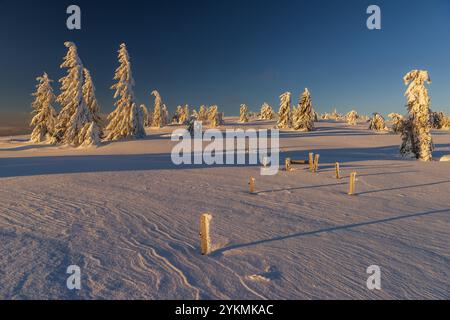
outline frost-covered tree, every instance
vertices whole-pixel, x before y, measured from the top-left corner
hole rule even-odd
[[[178,106],[175,112],[175,114],[172,121],[178,124],[184,124],[189,118],[189,109],[188,105],[183,106],[185,107],[179,106]]]
[[[201,105],[199,109],[198,114],[197,120],[200,121],[207,121],[208,119],[208,111],[205,105]]]
[[[318,122],[319,120],[319,114],[315,111],[313,111],[314,115],[314,122]]]
[[[442,122],[442,126],[441,129],[444,130],[450,130],[450,116],[447,116],[446,118],[445,116]]]
[[[178,105],[176,109],[174,115],[172,119],[172,123],[176,124],[180,124],[180,118],[182,114],[184,111],[181,105]]]
[[[292,124],[291,115],[291,93],[289,92],[284,92],[280,97],[280,110],[279,108],[277,127],[281,129],[284,128],[290,128]]]
[[[220,125],[219,120],[218,106],[216,105],[212,105],[208,110],[208,119],[209,125],[211,128],[215,128],[219,126]]]
[[[326,112],[321,114],[321,119],[324,120],[329,120],[330,118],[330,114]]]
[[[189,120],[190,115],[189,106],[186,104],[183,109],[182,118],[181,116],[180,122],[181,120],[183,124]]]
[[[65,46],[69,49],[60,67],[67,69],[67,74],[58,81],[61,83],[61,92],[56,100],[62,107],[57,120],[56,130],[52,139],[52,143],[61,143],[69,145],[78,146],[83,143],[81,132],[85,125],[93,121],[92,113],[86,104],[83,95],[83,65],[78,55],[77,48],[75,44],[71,42],[66,42]]]
[[[49,79],[47,73],[44,73],[41,77],[37,77],[38,84],[36,86],[36,91],[31,95],[35,97],[35,99],[32,104],[33,111],[32,112],[32,119],[30,125],[33,129],[30,141],[36,143],[44,142],[51,139],[55,129],[56,118],[57,116],[52,104],[56,98],[53,92],[51,85],[52,80]]]
[[[407,108],[409,115],[405,122],[402,134],[402,144],[400,150],[402,155],[412,154],[418,159],[422,161],[431,161],[433,147],[431,133],[430,100],[425,84],[431,82],[428,72],[424,70],[414,70],[405,75],[404,80],[405,85],[409,85],[405,93],[407,100]]]
[[[375,112],[370,120],[369,129],[374,131],[381,132],[388,131],[388,129],[386,125],[384,117],[380,114]]]
[[[101,130],[99,126],[95,121],[91,121],[90,123],[86,123],[82,129],[79,134],[79,141],[82,141],[80,145],[81,147],[85,147],[98,146],[101,144]]]
[[[353,126],[357,124],[358,115],[356,111],[354,109],[346,114],[346,118],[347,124],[351,125]]]
[[[82,88],[84,100],[86,105],[89,109],[91,113],[93,121],[101,128],[101,123],[100,108],[97,100],[95,94],[95,87],[89,70],[84,67],[84,83]]]
[[[219,112],[217,118],[218,125],[224,125],[225,123],[225,116],[224,112]]]
[[[306,131],[312,131],[314,128],[314,112],[311,99],[310,93],[306,87],[300,98],[297,108],[294,108],[292,125],[295,130]]]
[[[170,117],[168,109],[166,105],[164,103],[161,110],[162,125],[163,127],[169,124],[169,119]]]
[[[403,128],[404,117],[401,115],[397,113],[391,113],[387,116],[391,119],[392,123],[392,132],[398,134],[402,132]]]
[[[132,109],[135,102],[133,88],[135,84],[132,74],[130,58],[125,44],[121,44],[118,53],[119,66],[115,72],[114,80],[118,82],[110,88],[115,91],[114,97],[116,109],[108,116],[109,123],[107,127],[108,133],[106,139],[111,141],[126,138],[142,138],[141,126],[140,119],[137,115],[137,108]]]
[[[260,119],[263,120],[272,120],[274,117],[274,112],[272,108],[268,103],[264,102],[261,107],[260,115]]]
[[[145,116],[143,108],[137,107],[135,103],[133,103],[131,110],[131,121],[130,121],[133,125],[133,137],[137,138],[138,139],[142,138],[146,136],[145,127]]]
[[[160,128],[164,126],[164,121],[162,113],[162,100],[160,95],[158,91],[154,90],[151,94],[155,97],[154,108],[152,120],[152,126]]]
[[[445,119],[445,114],[442,112],[431,112],[430,116],[431,118],[432,127],[435,129],[442,129],[443,124]]]
[[[245,123],[249,122],[249,118],[248,109],[246,105],[245,104],[241,104],[240,107],[240,115],[239,122],[241,123]]]
[[[141,104],[140,107],[142,111],[144,118],[144,126],[146,127],[150,126],[151,122],[151,113],[150,115],[149,111],[145,105],[146,104]]]

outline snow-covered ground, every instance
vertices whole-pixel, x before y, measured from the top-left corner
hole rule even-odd
[[[450,298],[450,162],[422,162],[402,159],[397,155],[401,137],[390,134],[376,134],[367,130],[366,123],[353,127],[330,121],[317,124],[317,130],[309,133],[286,131],[281,133],[281,158],[306,159],[309,151],[320,153],[320,172],[314,175],[304,166],[295,166],[292,172],[281,171],[275,176],[259,176],[259,166],[202,166],[176,167],[171,163],[170,152],[173,145],[169,134],[174,128],[147,131],[149,135],[145,140],[109,143],[97,149],[78,149],[28,144],[26,136],[0,139],[0,298],[17,299],[43,298],[86,299],[97,298],[146,299],[379,299]],[[208,256],[199,255],[198,219],[202,212],[210,212],[213,216],[211,233],[214,251]],[[73,264],[81,266],[82,286],[81,291],[69,291],[66,286],[66,268]],[[433,132],[436,159],[450,152],[450,132]],[[371,265],[381,266],[381,291],[368,291],[366,268]],[[357,196],[347,196],[348,176],[351,171],[358,171]],[[248,194],[249,176],[256,177],[256,194]],[[244,127],[271,127],[274,122],[251,122]],[[335,161],[341,162],[342,180],[334,178]]]

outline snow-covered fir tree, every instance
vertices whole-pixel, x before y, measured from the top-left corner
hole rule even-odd
[[[164,122],[162,112],[162,100],[160,95],[158,91],[154,90],[155,91],[152,91],[151,95],[155,97],[154,108],[152,120],[152,126],[160,128],[164,126]]]
[[[164,103],[161,110],[162,125],[163,127],[169,124],[169,119],[170,117],[168,109],[166,105]]]
[[[400,150],[401,154],[405,156],[412,153],[418,159],[422,161],[431,161],[433,146],[431,134],[430,100],[425,84],[431,82],[428,72],[424,70],[414,70],[405,75],[404,82],[408,87],[405,93],[407,100],[407,107],[409,115],[405,122],[402,134],[402,144]]]
[[[79,141],[82,141],[80,146],[83,147],[99,146],[101,143],[101,130],[97,123],[94,121],[89,122],[91,123],[86,123],[82,129],[79,134]]]
[[[274,112],[272,108],[268,103],[264,102],[261,107],[260,115],[260,119],[263,120],[272,120],[274,117]]]
[[[291,115],[291,93],[289,92],[284,92],[280,97],[280,107],[279,111],[278,116],[277,128],[283,129],[284,128],[290,128],[292,124]]]
[[[185,105],[183,108],[180,104],[180,106],[178,106],[175,112],[175,114],[172,121],[178,124],[183,124],[188,120],[189,116],[189,109],[188,105]]]
[[[150,115],[148,110],[145,104],[141,104],[140,107],[142,111],[144,118],[144,126],[146,127],[150,126],[151,122],[151,115]]]
[[[357,124],[358,115],[356,111],[354,109],[346,114],[346,118],[347,124],[354,126]]]
[[[186,123],[189,119],[190,115],[189,106],[186,104],[183,109],[183,111],[182,116],[180,120],[182,124]]]
[[[209,125],[211,128],[215,128],[219,126],[219,120],[218,106],[216,105],[212,105],[208,110],[208,119]]]
[[[225,116],[224,112],[219,112],[217,118],[218,125],[224,125],[225,123]]]
[[[444,123],[445,118],[445,114],[442,112],[431,112],[431,116],[430,114],[432,126],[435,129],[442,129],[442,127]]]
[[[145,127],[145,116],[143,108],[137,107],[135,103],[133,103],[131,110],[131,121],[130,121],[133,125],[133,137],[138,139],[142,138],[146,136]]]
[[[109,123],[107,127],[108,133],[106,140],[117,140],[125,138],[142,138],[141,126],[140,119],[137,115],[137,108],[132,109],[135,102],[133,88],[135,84],[132,74],[130,58],[125,44],[123,42],[118,51],[118,56],[119,66],[115,72],[114,80],[118,82],[110,88],[115,91],[114,97],[116,109],[108,116]]]
[[[103,136],[101,119],[100,112],[100,108],[97,100],[95,94],[95,87],[89,70],[84,67],[84,82],[82,90],[83,92],[83,96],[85,103],[89,110],[91,114],[92,120],[95,122],[99,132],[99,137]]]
[[[172,123],[176,124],[180,124],[180,119],[181,115],[184,111],[181,105],[178,105],[176,109],[172,119]]]
[[[387,116],[391,119],[392,123],[392,132],[398,134],[402,132],[403,130],[403,126],[404,118],[401,114],[395,113],[391,113]]]
[[[444,130],[450,130],[450,116],[447,116],[446,118],[445,116],[442,122],[442,126],[441,129]]]
[[[369,129],[374,131],[381,132],[388,131],[388,129],[386,125],[384,117],[380,114],[375,112],[370,120]]]
[[[31,105],[33,109],[30,125],[34,129],[31,133],[31,142],[38,143],[50,140],[55,130],[56,118],[56,112],[52,105],[56,98],[51,85],[52,80],[49,79],[47,73],[43,73],[42,77],[37,77],[38,84],[36,86],[36,91],[32,95],[35,99]]]
[[[310,93],[306,87],[300,98],[297,108],[294,108],[292,119],[292,125],[295,130],[306,131],[312,131],[314,128],[314,112],[311,99]]]
[[[66,42],[65,46],[69,49],[60,67],[67,69],[67,75],[59,80],[61,84],[61,92],[56,100],[62,107],[57,120],[56,130],[52,138],[52,143],[61,143],[69,145],[78,146],[83,143],[81,132],[85,125],[93,121],[93,116],[86,104],[83,95],[83,65],[78,55],[77,48],[75,44],[71,42]]]
[[[248,109],[246,105],[245,104],[241,104],[240,107],[240,115],[239,122],[241,123],[245,123],[249,122],[249,118]]]
[[[197,119],[199,121],[207,121],[208,119],[208,111],[205,105],[201,105],[198,112]]]
[[[49,79],[47,73],[44,73],[41,77],[37,77],[38,84],[36,86],[36,91],[31,95],[35,97],[35,99],[32,104],[33,111],[32,112],[32,119],[30,125],[33,129],[31,136],[31,142],[38,143],[50,140],[54,132],[55,128],[56,118],[57,116],[55,110],[52,105],[56,98],[53,92],[51,85],[52,80]]]

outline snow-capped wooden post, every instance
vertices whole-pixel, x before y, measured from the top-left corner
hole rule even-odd
[[[291,160],[290,158],[286,158],[285,161],[285,170],[289,172],[290,170],[291,172]]]
[[[210,232],[209,230],[210,226],[210,222],[212,218],[211,214],[207,213],[205,213],[201,215],[200,220],[200,231],[199,233],[201,245],[201,254],[203,255],[207,255],[210,251]]]
[[[249,191],[250,193],[254,193],[255,179],[254,177],[250,177],[249,182]]]
[[[349,194],[348,192],[349,195],[354,195],[355,191],[356,175],[357,174],[356,172],[352,172],[350,175]]]
[[[335,166],[336,179],[340,179],[340,165],[338,161],[337,163],[336,161]]]
[[[313,172],[314,166],[314,153],[309,153],[309,167],[311,172]]]
[[[313,171],[313,172],[317,172],[319,167],[319,159],[320,155],[318,154],[316,154],[314,158]]]

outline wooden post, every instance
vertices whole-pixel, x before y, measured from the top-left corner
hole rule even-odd
[[[205,213],[201,215],[200,220],[200,231],[199,236],[200,234],[201,250],[201,254],[203,255],[207,255],[210,251],[210,247],[211,243],[210,238],[210,229],[209,231],[210,223],[212,217],[209,213]]]
[[[311,172],[313,172],[314,168],[314,153],[309,153],[309,167]]]
[[[316,154],[314,158],[314,163],[313,168],[314,166],[314,172],[317,172],[319,167],[319,159],[320,155],[318,154]]]
[[[286,158],[285,161],[285,170],[289,172],[290,170],[291,172],[291,160],[290,158]]]
[[[340,166],[338,161],[337,163],[336,161],[335,166],[336,179],[340,179]]]
[[[355,191],[356,175],[357,174],[356,172],[352,172],[350,175],[350,179],[349,192],[348,194],[350,195],[354,195]]]
[[[249,184],[249,191],[250,193],[254,193],[255,179],[252,177],[250,177]]]

